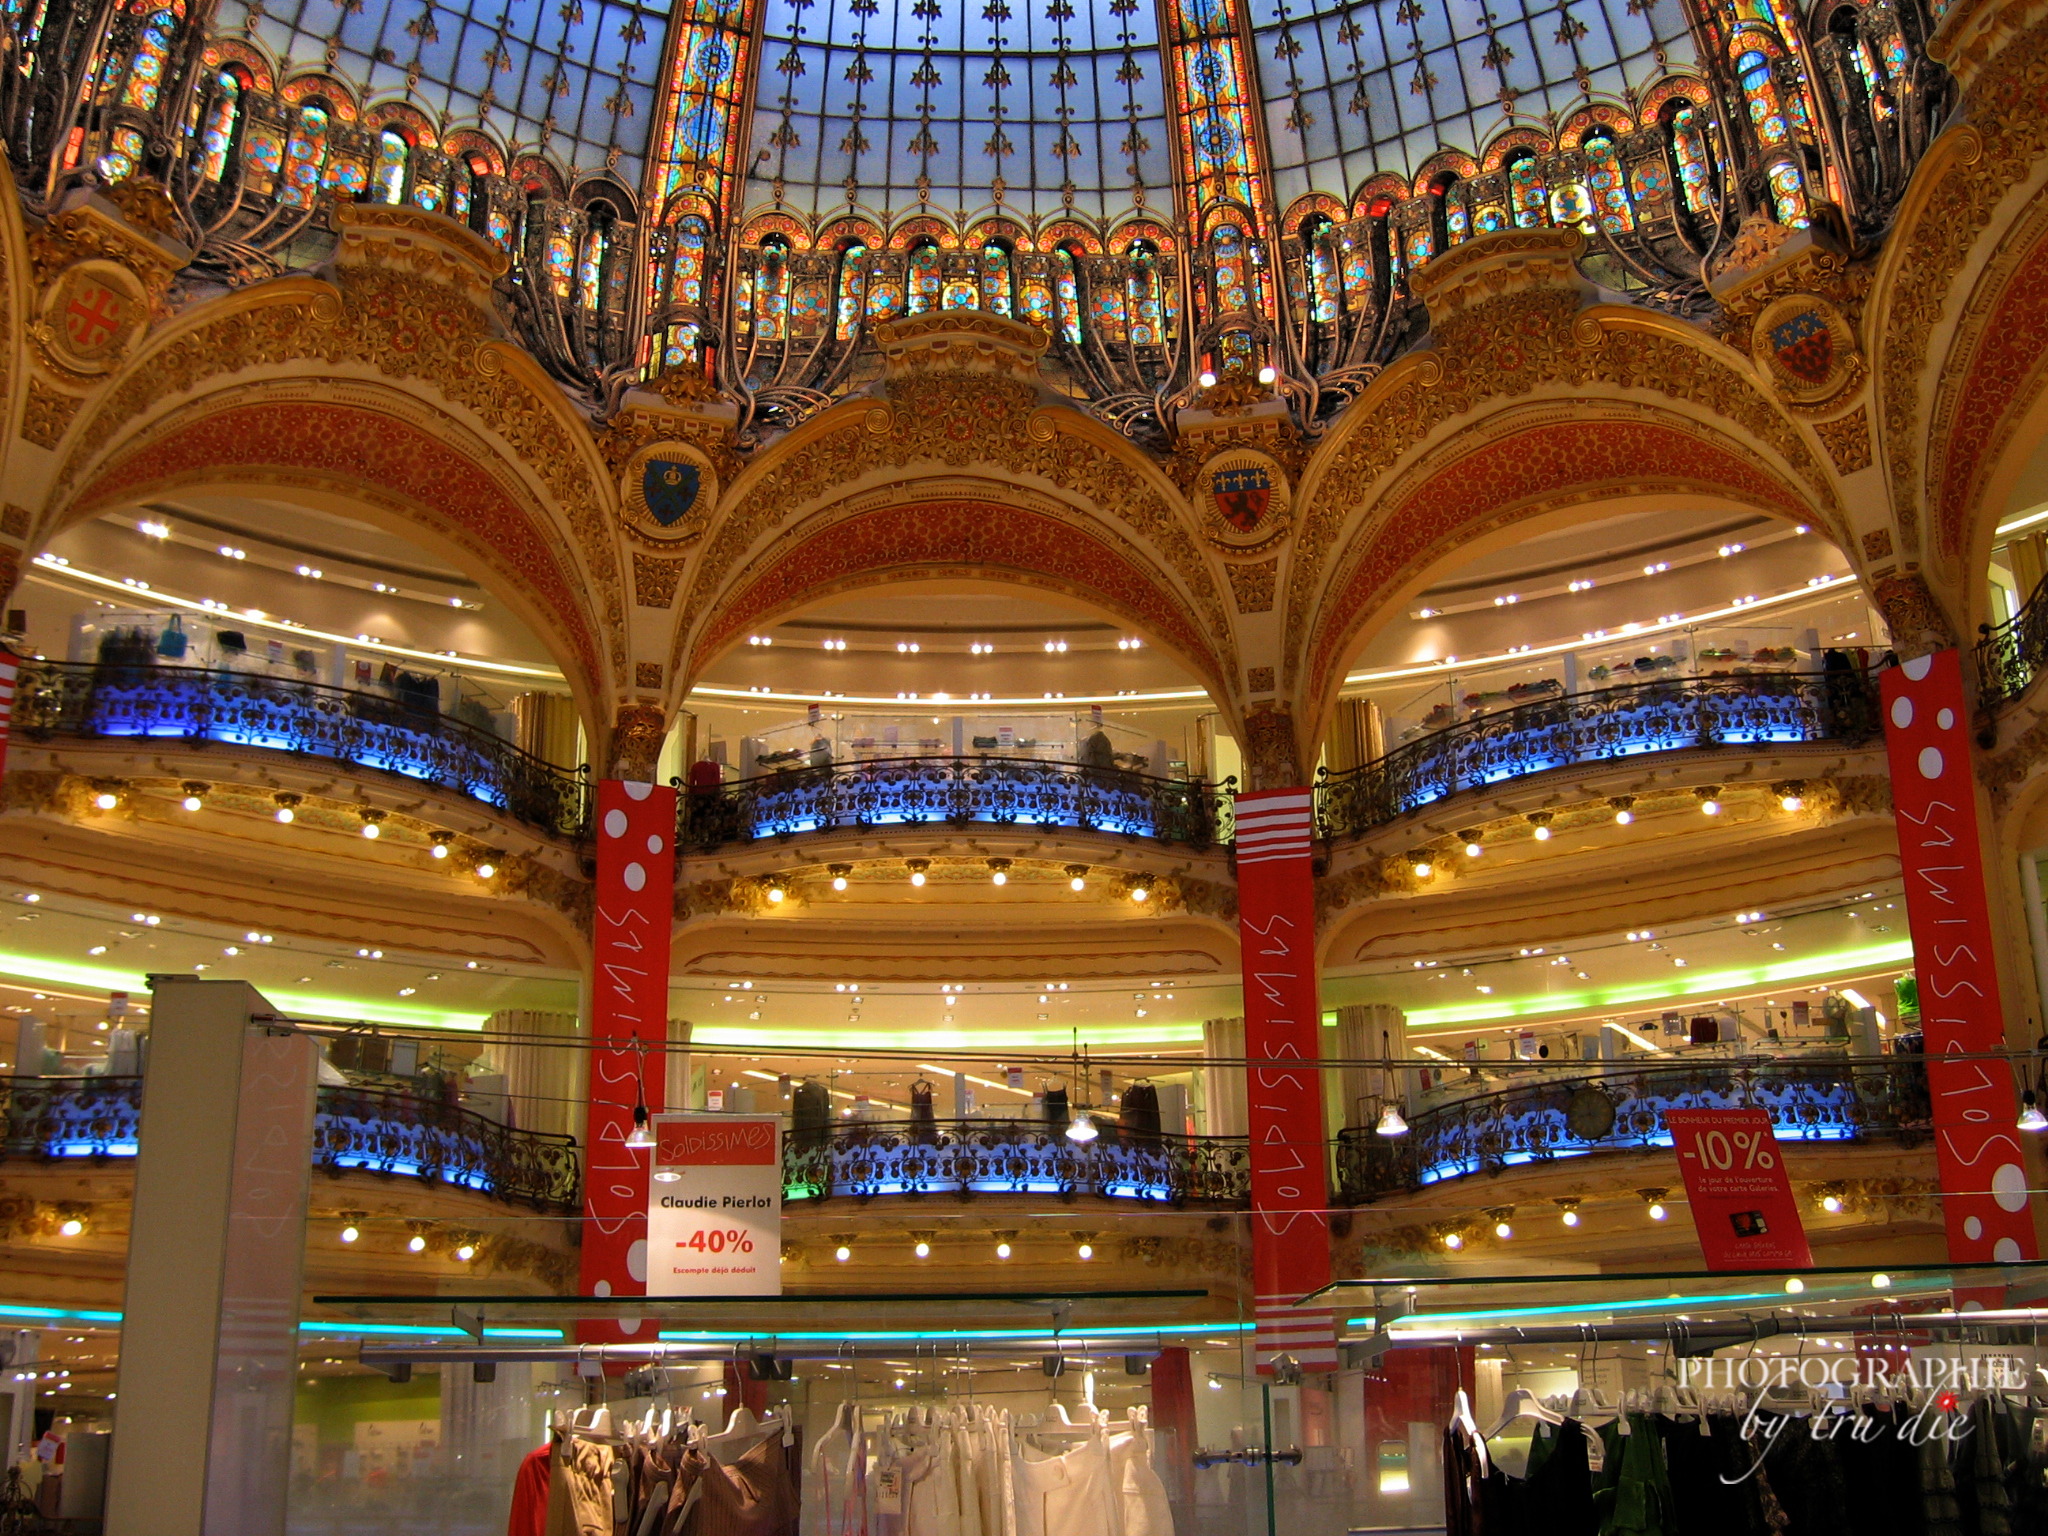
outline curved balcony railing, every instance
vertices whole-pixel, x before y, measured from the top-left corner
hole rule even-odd
[[[2048,589],[2048,581],[2041,583],[2014,617],[1996,626],[1980,626],[1980,639],[1974,647],[1980,706],[1994,711],[2017,699],[2043,670],[2048,670],[2048,599],[2043,595]]]
[[[836,1125],[821,1133],[792,1132],[784,1144],[785,1200],[816,1201],[849,1196],[862,1200],[887,1196],[1023,1194],[1066,1198],[1089,1195],[1166,1205],[1245,1205],[1249,1194],[1248,1143],[1244,1138],[1129,1136],[1108,1125],[1094,1142],[1079,1145],[1041,1122],[977,1121]]]
[[[1875,1135],[1914,1137],[1927,1131],[1931,1116],[1924,1065],[1913,1057],[1860,1061],[1836,1060],[1704,1064],[1538,1082],[1421,1111],[1410,1118],[1408,1135],[1389,1139],[1364,1126],[1340,1131],[1336,1151],[1336,1190],[1340,1203],[1355,1204],[1453,1179],[1595,1153],[1671,1147],[1671,1135],[1662,1118],[1667,1110],[1754,1108],[1766,1111],[1780,1141],[1852,1141]]]
[[[381,695],[203,668],[44,661],[23,669],[14,706],[15,733],[39,739],[57,735],[88,738],[144,737],[242,746],[338,760],[449,788],[554,835],[575,836],[585,823],[588,784],[582,773],[567,773],[485,731]]]
[[[518,1130],[464,1109],[396,1092],[323,1086],[319,1091],[313,1134],[312,1165],[336,1177],[355,1170],[455,1186],[543,1210],[573,1210],[580,1197],[580,1163],[574,1138]],[[138,1153],[141,1079],[132,1077],[66,1078],[0,1078],[0,1111],[5,1118],[4,1154],[50,1161],[131,1157]]]
[[[1077,829],[1204,847],[1231,840],[1231,779],[1221,784],[1160,778],[1124,770],[999,757],[905,757],[791,769],[711,789],[692,789],[680,796],[679,845],[701,851],[731,843],[824,830],[861,830],[883,826],[965,827],[971,825]]]
[[[1575,764],[1685,749],[1834,740],[1856,745],[1882,729],[1875,685],[1865,674],[1844,671],[1815,674],[1761,674],[1664,680],[1553,697],[1513,706],[1422,737],[1352,771],[1317,775],[1318,835],[1333,838],[1364,833],[1450,794]]]

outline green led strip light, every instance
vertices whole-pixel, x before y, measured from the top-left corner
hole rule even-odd
[[[1483,1003],[1407,1011],[1409,1030],[1456,1026],[1500,1019],[1655,1003],[1756,988],[1846,972],[1871,970],[1910,964],[1914,953],[1909,940],[1862,949],[1839,951],[1752,967],[1694,974],[1669,982],[1645,982],[1565,993],[1537,994],[1518,999],[1487,998]]]

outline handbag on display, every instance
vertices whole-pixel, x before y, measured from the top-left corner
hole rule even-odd
[[[156,654],[162,658],[174,661],[183,659],[187,653],[189,640],[181,625],[181,619],[174,614],[156,638]]]

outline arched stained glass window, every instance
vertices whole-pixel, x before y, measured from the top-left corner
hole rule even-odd
[[[902,280],[895,273],[881,274],[871,271],[867,277],[866,309],[869,320],[873,322],[885,321],[902,312],[904,301]]]
[[[472,154],[458,160],[451,183],[450,214],[459,220],[476,224],[471,210],[481,208],[484,201],[482,178],[490,172],[489,164],[479,155]],[[500,238],[493,232],[493,239]]]
[[[594,312],[601,306],[605,260],[608,244],[608,231],[604,223],[594,220],[585,235],[577,272],[577,293],[580,306],[587,311]]]
[[[1241,231],[1234,224],[1221,224],[1212,233],[1211,242],[1217,309],[1218,315],[1244,311],[1250,304],[1247,255]]]
[[[699,216],[693,214],[682,217],[677,223],[672,234],[673,248],[669,266],[669,278],[665,302],[671,305],[697,305],[703,303],[703,282],[709,231],[706,222]]]
[[[1336,320],[1339,310],[1339,280],[1332,238],[1332,225],[1326,217],[1319,216],[1306,221],[1303,230],[1303,253],[1306,296],[1311,320],[1315,323],[1327,323]]]
[[[1073,257],[1069,251],[1061,249],[1054,251],[1056,308],[1060,332],[1070,344],[1078,344],[1081,339],[1080,308],[1078,288]]]
[[[1472,233],[1469,209],[1461,196],[1447,189],[1442,195],[1446,233],[1449,245],[1455,246],[1464,242]]]
[[[756,333],[761,340],[778,341],[783,340],[789,293],[788,249],[780,237],[770,236],[762,244],[760,260],[755,276],[755,295],[754,308]]]
[[[1670,128],[1670,147],[1681,195],[1687,210],[1697,213],[1707,211],[1711,189],[1707,141],[1699,113],[1693,106],[1682,106],[1672,117]]]
[[[565,215],[558,213],[548,225],[544,249],[545,263],[553,291],[558,298],[566,299],[571,296],[574,287],[576,259]],[[543,216],[542,207],[537,199],[529,203],[529,221]]]
[[[1780,160],[1770,167],[1767,177],[1778,222],[1790,227],[1806,227],[1810,222],[1807,199],[1802,175],[1797,167],[1788,161]]]
[[[1137,345],[1157,345],[1163,340],[1161,323],[1160,278],[1155,250],[1147,242],[1135,242],[1131,248],[1128,284],[1130,303],[1128,314],[1130,340]]]
[[[280,201],[293,206],[311,207],[321,186],[321,169],[326,157],[330,118],[325,106],[310,101],[301,106],[298,123],[288,139],[283,165]]]
[[[1790,126],[1780,100],[1769,57],[1762,50],[1750,49],[1740,55],[1736,62],[1737,75],[1761,143],[1767,147],[1784,143],[1790,138]]]
[[[380,132],[377,161],[373,181],[379,200],[394,205],[402,200],[406,182],[411,145],[398,131],[388,127]]]
[[[142,24],[122,97],[123,104],[143,111],[149,111],[156,105],[162,86],[169,53],[178,25],[184,14],[182,0],[173,5],[154,9]]]
[[[203,175],[207,180],[220,181],[225,173],[229,155],[233,149],[240,115],[243,84],[236,72],[223,69],[216,78],[217,94],[202,129]]]
[[[1525,228],[1542,227],[1547,221],[1547,191],[1538,161],[1533,154],[1526,154],[1509,165],[1508,176],[1512,213],[1516,227]]]
[[[912,315],[927,313],[939,307],[941,288],[940,256],[937,247],[929,242],[914,247],[910,255],[908,287],[908,313]]]
[[[115,129],[110,135],[107,149],[100,156],[97,163],[101,176],[110,183],[121,181],[134,174],[144,153],[144,142],[140,133],[133,128],[122,126]]]
[[[1012,312],[1010,252],[998,244],[990,243],[982,249],[982,294],[981,307],[991,313],[1008,317]]]
[[[855,333],[863,314],[867,269],[867,246],[858,242],[847,247],[841,256],[837,282],[836,335],[841,340],[850,339]]]
[[[1588,137],[1583,147],[1587,162],[1587,183],[1602,227],[1610,233],[1631,232],[1636,225],[1618,153],[1611,137]]]
[[[1054,298],[1041,261],[1021,265],[1018,287],[1018,317],[1051,333],[1054,327]]]
[[[1555,188],[1551,194],[1550,205],[1552,222],[1560,227],[1587,227],[1593,216],[1593,203],[1585,186],[1577,182],[1567,182]]]
[[[1498,203],[1488,202],[1476,206],[1473,215],[1473,228],[1475,233],[1493,233],[1509,228],[1511,221],[1507,210]]]
[[[1372,288],[1370,241],[1348,230],[1339,237],[1339,258],[1343,282],[1348,299],[1354,308],[1364,308],[1368,302]]]
[[[699,328],[696,322],[688,322],[670,328],[663,354],[663,366],[671,368],[682,366],[694,360],[697,354],[699,345]]]
[[[949,311],[977,309],[981,307],[981,288],[977,273],[956,270],[946,274],[943,280],[942,308]]]
[[[1410,271],[1418,269],[1427,263],[1435,253],[1435,232],[1430,222],[1422,221],[1409,230],[1403,242],[1403,255]]]

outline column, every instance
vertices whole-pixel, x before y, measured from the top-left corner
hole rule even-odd
[[[106,1508],[108,1536],[193,1536],[284,1531],[297,1374],[297,1351],[317,1063],[314,1039],[251,1023],[275,1010],[247,983],[165,976],[155,980],[150,1047],[140,1123],[117,1392],[118,1417]]]
[[[676,791],[644,782],[605,779],[597,787],[589,1082],[585,1142],[585,1221],[580,1254],[580,1292],[594,1297],[645,1294],[646,1226],[651,1152],[628,1145],[639,1110],[651,1115],[665,1107],[668,985],[673,919]],[[578,1338],[585,1343],[624,1342],[643,1335],[642,1319],[625,1316],[579,1325]]]
[[[1205,1131],[1210,1136],[1236,1137],[1246,1135],[1246,1076],[1241,1066],[1211,1066],[1204,1068]],[[1203,1021],[1204,1057],[1234,1063],[1245,1057],[1245,1020],[1241,1017]]]
[[[2038,1257],[2012,1074],[2004,1060],[1952,1058],[2002,1052],[2008,1044],[1996,973],[1969,724],[1958,651],[1950,647],[1903,663],[1880,674],[1887,750],[1925,1044],[1943,1211],[1951,1261],[1975,1263],[2009,1262]],[[1959,1304],[1999,1300],[2003,1290],[1996,1286],[1958,1294]]]
[[[1294,1301],[1330,1279],[1327,1158],[1318,1056],[1320,1016],[1315,951],[1312,845],[1313,791],[1297,787],[1236,795],[1236,835],[1246,1068],[1246,1107],[1250,1152],[1258,1369],[1265,1373],[1282,1352],[1310,1371],[1334,1370],[1338,1363],[1330,1308],[1296,1309]]]

